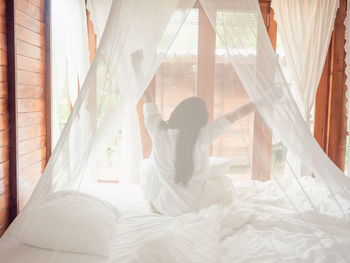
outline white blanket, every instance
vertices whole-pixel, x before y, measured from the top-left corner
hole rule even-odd
[[[315,204],[324,213],[320,214],[311,211],[310,205],[299,190],[288,188],[288,182],[284,182],[287,192],[301,209],[298,214],[286,198],[281,198],[280,189],[276,183],[272,181],[268,183],[250,182],[236,184],[236,195],[235,202],[229,207],[212,206],[198,213],[191,213],[178,217],[166,217],[151,213],[147,203],[143,200],[141,190],[137,186],[99,185],[95,190],[102,194],[104,198],[110,200],[122,211],[123,215],[119,222],[112,243],[112,254],[109,259],[79,254],[59,253],[55,255],[50,251],[27,246],[5,237],[0,240],[0,259],[7,263],[48,263],[52,262],[59,263],[120,263],[195,262],[328,262],[346,262],[350,257],[350,220],[338,218],[340,211],[336,210],[334,203],[324,186],[313,179],[305,178],[303,182],[308,192],[312,195],[319,195],[322,201]],[[348,218],[350,218],[350,205],[344,207]]]

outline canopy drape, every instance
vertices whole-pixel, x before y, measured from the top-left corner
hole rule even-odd
[[[12,224],[12,232],[19,240],[30,225],[31,216],[42,207],[53,193],[68,190],[78,193],[87,189],[94,166],[102,153],[113,139],[130,120],[129,116],[157,71],[162,61],[195,3],[195,0],[115,0],[112,4],[104,30],[93,61],[72,112],[43,174],[29,202],[21,213],[21,217]],[[283,143],[284,147],[295,154],[300,162],[304,165],[321,181],[326,185],[334,201],[334,206],[339,217],[346,216],[344,211],[350,203],[341,200],[350,200],[350,181],[326,155],[315,140],[299,109],[282,73],[275,53],[270,42],[257,0],[200,0],[201,5],[215,30],[220,44],[246,92],[265,122],[265,127],[271,130],[272,136]],[[288,209],[293,209],[298,213],[300,209],[322,213],[322,206],[315,206],[300,182],[295,175],[292,182],[296,188],[302,188],[306,204],[298,207],[280,185],[282,191],[278,194],[278,198],[285,198],[288,202]],[[141,65],[142,80],[135,73],[130,56],[137,50],[143,50],[143,61]],[[60,235],[58,236],[53,258],[61,251]],[[263,148],[259,152],[266,167],[270,165]],[[63,234],[66,226],[59,222],[57,226]],[[273,178],[278,182],[278,178],[271,172]],[[132,178],[134,174],[122,175]],[[135,147],[128,142],[127,146]],[[74,204],[71,209],[74,213]]]
[[[292,92],[303,115],[306,122],[310,125],[311,119],[311,112],[313,108],[318,85],[320,80],[330,41],[337,10],[339,6],[339,0],[314,0],[310,1],[296,0],[275,0],[271,2],[275,13],[275,19],[278,25],[278,30],[286,55],[287,64],[291,70],[294,81],[292,87]]]
[[[59,122],[63,116],[59,116],[60,112],[59,108],[63,98],[65,90],[68,94],[68,98],[69,102],[62,103],[66,104],[68,112],[70,102],[73,106],[78,96],[79,86],[82,86],[90,66],[89,61],[87,23],[84,0],[60,0],[58,1],[52,1],[52,7],[54,11],[52,17],[52,51],[52,69],[51,73],[52,79],[52,89],[53,93],[52,98],[52,142],[54,147],[58,140],[62,129]]]

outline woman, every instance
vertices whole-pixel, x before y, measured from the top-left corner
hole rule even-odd
[[[238,119],[243,117],[255,110],[254,104],[249,103],[236,110],[208,123],[208,113],[206,104],[200,97],[192,97],[184,100],[174,109],[168,121],[163,121],[158,111],[157,107],[149,90],[146,90],[144,97],[144,120],[146,128],[152,140],[152,152],[143,169],[143,174],[145,178],[145,198],[150,201],[152,208],[157,212],[166,215],[176,216],[187,212],[198,211],[202,206],[201,202],[206,192],[209,182],[208,168],[209,168],[209,145],[226,130]],[[132,61],[135,72],[138,79],[142,78],[140,67],[140,62],[142,59],[142,54],[139,50],[132,55]],[[224,186],[220,187],[221,183],[219,181],[217,191],[218,195],[222,194]],[[219,201],[218,198],[213,198],[213,202],[207,201],[207,205]]]

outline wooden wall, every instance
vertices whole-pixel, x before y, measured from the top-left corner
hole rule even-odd
[[[16,50],[16,76],[17,98],[18,155],[18,202],[19,210],[21,210],[27,201],[41,175],[46,164],[46,149],[45,82],[45,27],[44,20],[45,0],[15,0],[15,28]]]
[[[45,22],[45,0],[0,0],[0,236],[2,235],[9,223],[24,206],[32,193],[34,188],[40,177],[46,164],[46,112],[45,51],[46,31]]]
[[[6,33],[6,21],[5,0],[0,0],[0,237],[6,229],[8,223],[9,207],[9,158],[8,135],[8,123],[7,100],[7,56]]]

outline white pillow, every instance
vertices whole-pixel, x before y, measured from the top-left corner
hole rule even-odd
[[[230,168],[233,164],[233,163],[232,159],[221,158],[217,157],[210,157],[209,162],[209,171],[208,169],[209,178],[213,178],[225,175]]]
[[[115,224],[120,216],[120,212],[110,204],[91,195],[70,191],[62,191],[50,195],[45,203],[31,211],[25,211],[19,215],[11,226],[8,234],[13,236],[25,243],[37,247],[60,251],[72,252],[104,256],[109,256],[110,252],[111,241],[115,228]]]

